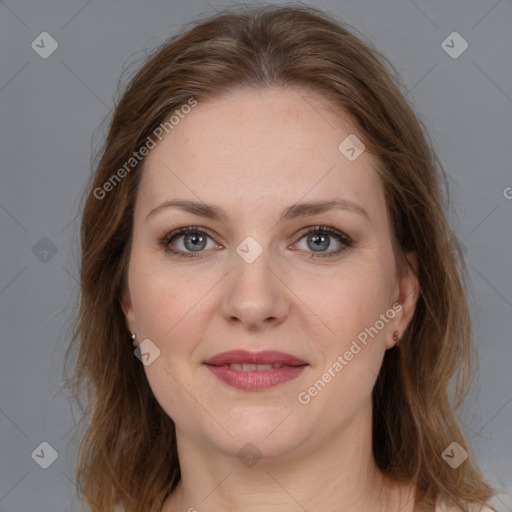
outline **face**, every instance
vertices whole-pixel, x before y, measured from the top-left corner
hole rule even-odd
[[[144,368],[154,396],[176,424],[177,435],[233,455],[250,441],[265,455],[283,455],[313,448],[352,421],[371,401],[371,394],[385,351],[393,345],[393,330],[403,332],[414,310],[414,278],[409,270],[399,275],[393,252],[390,227],[383,189],[375,169],[378,162],[365,150],[355,160],[338,148],[341,142],[356,131],[349,119],[336,116],[318,95],[281,89],[239,91],[194,107],[148,155],[137,195],[127,289],[121,301],[129,328],[152,354],[161,353]],[[329,208],[311,207],[312,203],[333,202]]]

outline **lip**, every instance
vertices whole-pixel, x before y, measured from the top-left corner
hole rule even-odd
[[[243,350],[235,350],[218,354],[202,363],[220,380],[231,387],[247,391],[260,391],[271,388],[298,377],[308,365],[307,362],[292,355],[276,351],[269,351],[251,352]],[[261,370],[244,370],[232,368],[229,364],[253,364],[280,365],[276,368]]]
[[[269,350],[257,352],[251,352],[244,350],[235,350],[231,351],[220,353],[205,361],[204,364],[215,366],[220,366],[228,364],[241,364],[245,363],[250,364],[280,364],[288,366],[300,366],[305,365],[308,363],[292,355],[277,351],[273,351]]]

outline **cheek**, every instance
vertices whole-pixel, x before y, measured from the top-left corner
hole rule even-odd
[[[173,289],[164,286],[163,280],[154,279],[154,276],[147,276],[141,275],[132,283],[131,288],[134,311],[137,319],[137,323],[140,327],[141,335],[157,343],[166,338],[166,334],[176,322],[175,318],[179,316],[183,307],[183,303]]]
[[[332,393],[325,394],[323,399],[332,403],[334,409],[340,412],[343,408],[337,398],[343,396],[345,405],[359,403],[370,395],[379,371],[386,348],[385,340],[388,335],[388,323],[396,315],[389,300],[392,287],[392,268],[386,268],[384,261],[377,261],[373,264],[367,264],[359,268],[355,267],[340,280],[339,288],[330,294],[331,301],[325,301],[325,306],[330,312],[330,320],[326,321],[336,333],[336,343],[327,343],[323,346],[325,353],[325,364],[319,372],[319,377],[332,382]]]
[[[339,285],[334,287],[331,280],[330,293],[310,295],[314,300],[315,310],[329,328],[324,328],[323,333],[328,332],[327,336],[317,336],[312,341],[315,345],[315,349],[322,354],[299,398],[299,404],[305,404],[312,417],[323,416],[324,428],[329,429],[340,422],[353,416],[358,408],[369,399],[381,366],[386,347],[385,342],[389,322],[393,316],[386,314],[392,306],[389,302],[389,279],[383,279],[383,270],[376,265],[357,269],[353,268],[349,274],[339,277]]]
[[[194,283],[186,279],[186,274],[167,264],[161,256],[152,256],[141,252],[134,251],[130,265],[129,278],[130,290],[137,323],[140,327],[141,334],[155,342],[166,343],[174,337],[174,333],[181,323],[193,312],[201,297],[201,290],[195,287]]]
[[[159,261],[154,261],[146,254],[133,256],[133,265],[130,269],[130,287],[137,324],[140,329],[139,337],[150,339],[160,351],[158,358],[151,365],[143,367],[156,397],[167,405],[166,410],[170,411],[175,409],[174,401],[179,398],[180,384],[190,381],[192,368],[198,361],[194,351],[201,340],[207,338],[206,330],[210,316],[206,292],[219,280],[205,274],[193,276],[188,272],[166,262],[160,256]]]
[[[336,348],[341,349],[359,334],[375,324],[379,319],[391,306],[389,300],[392,283],[389,277],[393,273],[388,269],[384,268],[380,262],[369,264],[353,265],[342,270],[335,275],[331,274],[324,277],[318,277],[313,280],[307,276],[303,281],[303,285],[298,287],[297,296],[304,297],[304,301],[310,309],[309,317],[315,318],[324,337],[326,347],[332,346],[334,340]]]
[[[183,362],[191,362],[195,341],[201,337],[199,320],[201,312],[200,296],[193,292],[194,288],[191,282],[181,277],[179,272],[172,273],[160,264],[153,264],[147,261],[145,266],[141,260],[133,259],[133,270],[131,274],[130,287],[137,324],[140,328],[140,338],[149,339],[158,347],[159,354],[150,365],[143,366],[151,390],[156,399],[169,416],[175,421],[186,424],[188,416],[195,416],[193,410],[195,405],[184,390],[190,387],[191,377],[191,368]]]

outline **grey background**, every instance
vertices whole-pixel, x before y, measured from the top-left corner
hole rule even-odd
[[[91,148],[105,132],[104,118],[112,107],[121,71],[133,68],[144,54],[198,14],[211,13],[231,4],[212,0],[168,1],[69,1],[0,0],[0,133],[1,171],[0,206],[0,313],[2,344],[0,363],[0,512],[47,510],[68,512],[79,510],[73,482],[76,447],[68,442],[76,420],[62,390],[62,356],[69,339],[69,324],[77,294],[77,233],[79,226],[79,200],[91,169]],[[407,96],[424,119],[450,177],[454,227],[466,248],[472,288],[471,304],[481,367],[480,381],[464,410],[469,435],[487,478],[504,491],[494,502],[500,511],[512,511],[512,417],[511,348],[512,286],[511,258],[512,182],[512,2],[508,0],[392,0],[326,1],[310,2],[344,19],[369,38],[397,67],[408,91]],[[60,455],[48,469],[41,469],[30,455],[43,442],[48,442]],[[440,44],[455,30],[470,44],[458,58],[449,57]],[[43,60],[30,46],[46,30],[60,45],[52,55]]]

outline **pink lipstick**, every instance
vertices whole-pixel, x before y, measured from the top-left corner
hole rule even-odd
[[[243,350],[236,350],[218,354],[203,363],[219,380],[235,388],[250,391],[258,391],[268,389],[298,377],[308,365],[308,363],[292,355],[276,351],[251,352]]]

